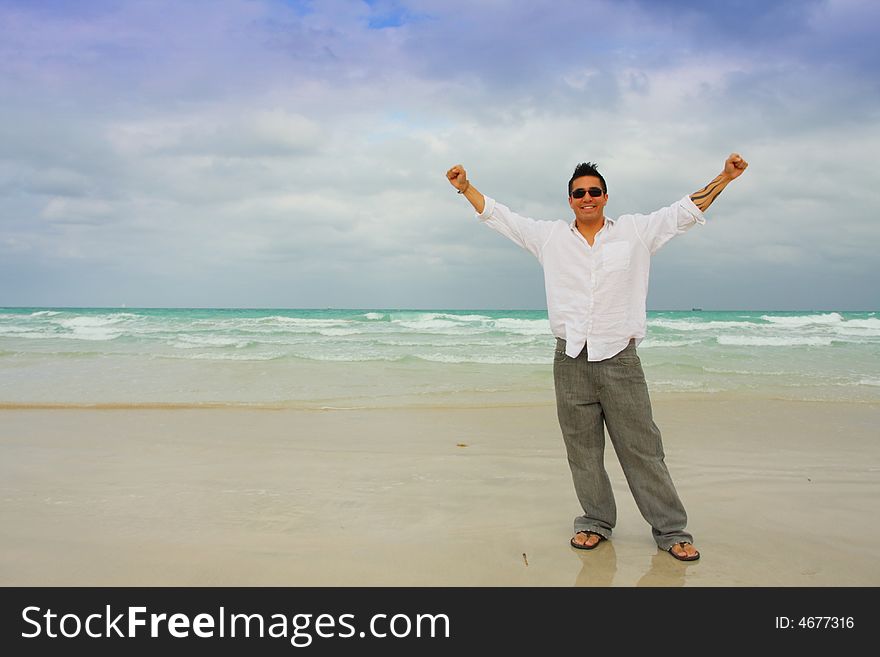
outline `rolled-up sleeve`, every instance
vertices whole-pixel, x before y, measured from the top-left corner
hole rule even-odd
[[[696,224],[705,224],[705,218],[702,212],[693,202],[688,195],[677,202],[667,207],[646,215],[629,215],[633,221],[640,239],[647,249],[653,254],[674,236],[684,233]]]
[[[490,219],[495,208],[496,203],[495,200],[490,197],[484,195],[484,208],[482,212],[477,214],[477,218],[482,222],[484,222]]]
[[[689,196],[686,196],[678,202],[681,209],[678,216],[679,218],[678,223],[679,229],[682,233],[696,224],[706,224],[703,212],[699,209]]]

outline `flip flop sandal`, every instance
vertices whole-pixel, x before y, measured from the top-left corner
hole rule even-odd
[[[676,559],[680,561],[692,561],[699,560],[700,556],[699,552],[691,556],[681,556],[675,553],[672,548],[672,546],[666,550]],[[683,549],[687,542],[680,542],[676,544]]]
[[[588,538],[592,535],[597,536],[599,540],[595,544],[591,545],[579,544],[574,541],[574,537],[570,540],[570,544],[573,548],[583,550],[591,550],[596,548],[602,541],[606,540],[605,537],[595,532],[589,531],[579,531],[574,535],[584,534]]]

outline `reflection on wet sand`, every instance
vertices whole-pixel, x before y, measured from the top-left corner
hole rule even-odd
[[[617,572],[617,558],[613,542],[605,541],[595,549],[589,551],[572,549],[581,561],[581,568],[574,583],[574,587],[609,587],[614,585],[614,579]],[[700,562],[682,562],[659,550],[651,559],[649,567],[634,586],[641,587],[684,587],[687,569],[694,566]]]
[[[650,568],[639,580],[635,586],[640,587],[684,587],[686,572],[688,568],[699,563],[698,561],[690,562],[684,562],[677,560],[663,551],[659,551],[652,557]]]
[[[617,568],[616,555],[612,541],[604,541],[592,550],[578,550],[570,548],[573,552],[577,553],[583,565],[575,581],[575,587],[611,587]]]

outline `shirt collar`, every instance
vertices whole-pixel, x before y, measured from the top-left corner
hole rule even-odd
[[[570,223],[570,229],[576,232],[577,228],[576,223],[576,219],[573,219]],[[616,219],[611,217],[605,216],[605,221],[613,225],[616,221]]]

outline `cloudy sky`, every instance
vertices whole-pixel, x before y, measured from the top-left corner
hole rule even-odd
[[[478,189],[524,214],[545,219],[569,219],[565,184],[578,161],[597,160],[609,184],[608,214],[654,210],[702,187],[717,174],[730,151],[741,152],[751,166],[711,207],[706,224],[673,241],[654,257],[649,305],[651,309],[880,309],[880,180],[877,161],[880,150],[880,3],[870,0],[702,2],[540,0],[527,2],[204,0],[0,0],[0,306],[122,306],[369,308],[543,308],[541,268],[530,254],[476,222],[468,204],[444,180],[447,167],[461,162]]]

